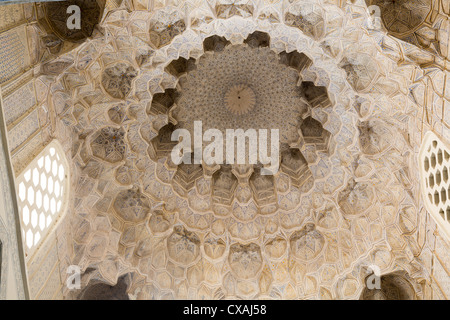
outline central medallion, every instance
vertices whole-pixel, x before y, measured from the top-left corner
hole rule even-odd
[[[226,93],[224,99],[227,109],[231,112],[236,115],[242,115],[247,113],[254,108],[256,101],[255,93],[251,88],[243,84],[236,84],[231,87]]]

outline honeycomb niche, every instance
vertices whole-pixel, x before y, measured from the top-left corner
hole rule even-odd
[[[100,21],[106,2],[105,0],[71,0],[65,1],[47,2],[43,4],[43,9],[46,21],[52,30],[60,39],[72,42],[82,42],[92,35],[95,27]],[[81,16],[81,29],[69,29],[67,25],[67,20],[72,15],[67,13],[67,9],[74,4],[80,8]]]
[[[364,288],[363,292],[359,300],[416,300],[415,291],[408,278],[409,278],[408,274],[404,272],[394,272],[392,273],[381,276],[380,283],[380,289],[369,289],[368,287]]]

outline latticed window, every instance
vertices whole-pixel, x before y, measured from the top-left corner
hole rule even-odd
[[[449,177],[450,165],[450,148],[433,133],[429,131],[425,137],[419,154],[421,179],[421,185],[423,192],[425,205],[427,210],[432,216],[443,232],[443,234],[450,240],[450,181]]]
[[[21,216],[22,234],[24,240],[25,252],[29,258],[45,239],[51,230],[55,227],[57,222],[60,221],[66,210],[67,204],[69,182],[67,161],[60,145],[55,139],[39,154],[17,178],[17,182],[19,206]]]

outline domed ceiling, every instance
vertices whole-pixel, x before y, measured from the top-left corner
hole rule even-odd
[[[368,16],[364,6],[349,6],[344,10],[329,1],[282,2],[278,1],[205,1],[137,11],[127,10],[125,5],[108,13],[93,36],[77,49],[61,57],[65,67],[57,78],[42,76],[43,81],[52,82],[49,98],[58,117],[57,134],[62,143],[71,144],[73,169],[72,218],[73,258],[69,263],[80,265],[85,274],[83,281],[95,280],[114,285],[120,276],[131,273],[128,293],[139,298],[303,298],[359,298],[363,290],[368,265],[376,264],[384,273],[402,269],[420,279],[422,267],[419,260],[419,202],[414,147],[416,134],[410,129],[416,106],[407,89],[408,78],[397,58],[384,52],[376,42],[387,35],[369,36],[365,27]],[[280,129],[280,169],[275,175],[262,175],[262,164],[174,164],[169,155],[176,143],[170,137],[179,128],[193,132],[194,121],[202,121],[204,131],[213,127],[224,133],[226,129]]]

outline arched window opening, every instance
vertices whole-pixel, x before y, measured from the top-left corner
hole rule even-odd
[[[16,179],[16,183],[20,216],[25,253],[27,258],[29,259],[50,233],[65,214],[68,202],[69,178],[68,164],[61,146],[56,140],[53,140],[25,169]]]
[[[440,228],[442,235],[450,241],[450,181],[449,177],[450,167],[450,148],[431,131],[425,135],[419,154],[419,161],[421,184],[422,194],[424,199],[425,207]]]

